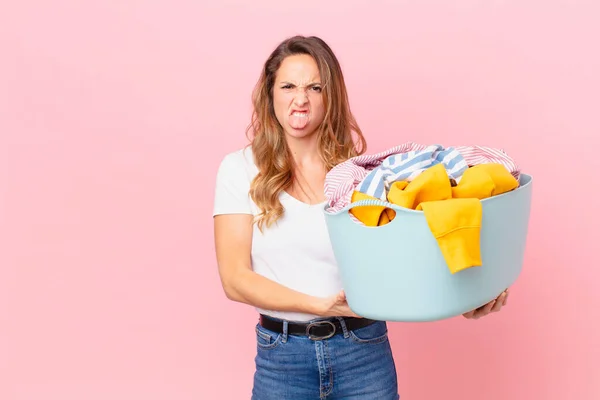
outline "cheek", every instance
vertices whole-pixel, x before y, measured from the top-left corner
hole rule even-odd
[[[284,94],[277,94],[273,96],[273,102],[274,108],[276,115],[284,115],[286,114],[289,107],[290,101],[289,97]]]
[[[322,97],[314,100],[312,106],[313,112],[319,121],[319,122],[324,118],[325,112],[325,106]]]
[[[279,96],[273,96],[273,107],[276,119],[278,120],[280,124],[284,121],[282,121],[283,115],[283,111],[281,99]]]

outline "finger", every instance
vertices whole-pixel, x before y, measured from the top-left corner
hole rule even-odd
[[[495,302],[495,303],[492,309],[491,308],[491,312],[496,312],[500,311],[504,304],[505,299],[506,295],[504,292]]]
[[[496,303],[491,312],[498,311],[504,306],[506,302],[506,298],[508,295],[508,291],[504,291],[498,298],[496,301]]]
[[[468,319],[472,319],[474,316],[476,310],[473,310],[463,314],[463,318],[464,317]]]
[[[344,316],[359,318],[363,318],[362,317],[355,313],[350,307],[347,302],[344,302],[341,309]]]
[[[496,300],[493,300],[485,305],[481,310],[477,312],[475,317],[478,318],[480,318],[490,313],[491,309],[492,309],[496,302]]]

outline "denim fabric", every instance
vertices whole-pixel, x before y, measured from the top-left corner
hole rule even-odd
[[[286,334],[288,325],[284,325],[284,333],[273,332],[257,324],[256,329],[257,351],[255,360],[256,368],[252,393],[252,400],[307,400],[314,399],[339,400],[399,400],[399,396],[395,364],[388,339],[387,326],[385,322],[377,322],[366,327],[348,331],[343,324],[343,332],[325,340],[313,340],[307,337]]]

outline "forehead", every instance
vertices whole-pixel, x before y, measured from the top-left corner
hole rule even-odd
[[[303,54],[298,55],[287,56],[282,62],[277,72],[276,77],[277,81],[287,81],[293,83],[300,84],[319,81],[320,75],[317,63],[311,56]]]

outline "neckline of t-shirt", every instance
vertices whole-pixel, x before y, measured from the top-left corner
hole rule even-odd
[[[327,200],[324,200],[323,202],[312,204],[307,203],[300,200],[290,194],[286,191],[284,190],[282,193],[283,196],[291,201],[297,205],[299,205],[308,208],[314,208],[323,207],[327,204]]]

